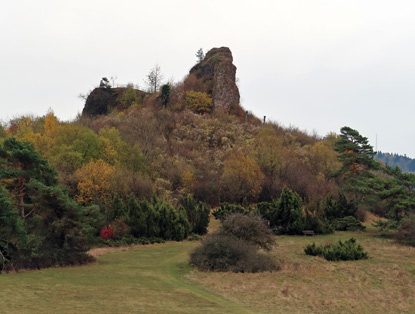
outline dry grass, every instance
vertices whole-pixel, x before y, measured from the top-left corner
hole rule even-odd
[[[415,292],[415,248],[399,246],[385,239],[379,238],[375,234],[340,232],[334,235],[314,237],[278,237],[278,246],[273,252],[280,263],[282,268],[280,272],[256,274],[208,273],[193,271],[187,277],[237,303],[241,303],[257,312],[296,313],[304,312],[325,313],[353,312],[358,313],[390,313],[415,312],[415,302],[413,296]],[[318,243],[334,242],[340,239],[347,239],[355,236],[371,256],[368,260],[349,262],[329,262],[319,257],[306,256],[303,251],[304,246],[314,241]]]
[[[341,232],[332,235],[308,237],[300,236],[281,236],[277,238],[278,245],[272,252],[281,265],[281,270],[273,273],[247,274],[204,272],[192,270],[187,266],[188,254],[198,243],[194,241],[170,242],[164,244],[140,245],[129,248],[99,248],[92,251],[99,261],[95,264],[79,267],[55,268],[23,273],[0,275],[1,294],[0,313],[182,313],[363,313],[415,313],[415,248],[396,245],[391,240],[379,237],[373,230],[361,233]],[[331,243],[354,236],[369,253],[370,259],[348,262],[329,262],[319,257],[305,256],[303,248],[314,241],[320,244]],[[210,230],[218,228],[218,224],[213,224]]]

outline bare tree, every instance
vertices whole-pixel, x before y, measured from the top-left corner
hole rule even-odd
[[[157,65],[155,65],[154,68],[150,71],[145,80],[146,85],[148,86],[149,92],[153,93],[157,92],[159,88],[164,77],[161,72],[160,67]]]

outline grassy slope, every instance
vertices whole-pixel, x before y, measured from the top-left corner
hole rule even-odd
[[[364,233],[339,232],[333,235],[309,237],[293,237],[283,236],[278,238],[279,244],[274,253],[282,266],[282,270],[278,272],[258,274],[204,273],[193,271],[187,276],[195,281],[233,301],[256,309],[257,312],[267,313],[271,312],[282,313],[337,313],[341,312],[364,313],[415,313],[415,248],[397,246],[389,240],[378,237],[370,232]],[[306,256],[303,252],[303,247],[311,242],[322,243],[332,243],[340,239],[344,240],[354,236],[372,256],[367,260],[348,262],[329,262],[319,257]]]
[[[126,252],[116,252],[99,257],[97,265],[53,269],[0,276],[1,297],[0,313],[139,313],[143,312],[150,313],[260,313],[339,312],[380,313],[415,312],[415,249],[397,246],[370,233],[336,233],[336,235],[308,237],[279,237],[278,246],[273,253],[282,265],[282,270],[274,273],[253,274],[205,273],[190,270],[186,265],[188,253],[197,243],[187,242],[141,247]],[[313,241],[324,243],[348,238],[355,235],[372,257],[366,261],[332,263],[317,257],[305,256],[301,248]]]
[[[172,242],[163,245],[144,247],[124,252],[116,252],[99,257],[97,265],[50,269],[45,270],[0,276],[0,285],[2,293],[0,304],[0,313],[142,313],[192,313],[199,312],[202,308],[204,313],[217,313],[221,312],[238,313],[247,313],[241,306],[213,293],[206,291],[197,284],[190,284],[180,278],[189,270],[185,264],[189,251],[197,244],[189,242],[177,243]]]

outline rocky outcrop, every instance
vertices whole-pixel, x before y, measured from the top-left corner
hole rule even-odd
[[[195,75],[197,79],[201,81],[206,92],[212,96],[213,105],[215,110],[219,110],[227,112],[236,112],[236,110],[241,108],[239,107],[240,97],[239,90],[236,84],[236,67],[233,63],[233,59],[231,50],[225,46],[220,48],[214,48],[210,50],[202,61],[194,66],[190,71],[190,75]]]
[[[127,108],[128,106],[124,100],[124,96],[128,88],[112,88],[100,87],[96,88],[88,95],[82,114],[90,116],[105,115],[112,111],[114,109],[122,110]],[[142,99],[148,93],[138,90],[134,89],[137,97]]]

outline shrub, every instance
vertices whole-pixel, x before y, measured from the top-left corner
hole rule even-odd
[[[184,239],[189,235],[190,227],[185,210],[181,207],[177,212],[174,207],[168,203],[155,198],[150,202],[145,200],[138,202],[133,195],[131,196],[128,204],[129,214],[126,223],[131,229],[131,234],[136,237],[145,237],[149,238],[158,237],[163,239],[180,241]]]
[[[397,230],[400,226],[400,225],[399,221],[393,220],[384,220],[386,221],[380,220],[374,220],[372,224],[375,227],[380,229],[380,231],[382,231]]]
[[[125,222],[123,218],[119,218],[121,219],[115,220],[112,223],[112,224],[114,231],[114,237],[117,238],[122,238],[127,235],[130,234],[131,229],[130,228]]]
[[[358,208],[356,202],[352,201],[348,202],[345,196],[341,193],[339,193],[339,201],[334,200],[330,194],[326,199],[324,205],[324,212],[326,219],[333,220],[338,218],[342,218],[348,216],[355,216],[357,212]],[[359,216],[363,216],[362,215],[359,211]]]
[[[364,251],[363,247],[361,245],[357,244],[355,239],[352,238],[344,242],[340,240],[336,244],[325,247],[321,246],[322,245],[318,246],[314,243],[305,247],[304,252],[308,255],[319,256],[323,256],[326,260],[331,261],[338,261],[342,260],[344,261],[353,260],[368,259],[368,253]]]
[[[249,207],[246,207],[242,205],[236,204],[222,203],[220,208],[218,208],[212,212],[213,216],[217,219],[223,220],[228,216],[235,213],[240,213],[246,215],[247,215],[253,212],[253,208],[248,206]]]
[[[258,247],[266,250],[270,250],[275,243],[274,237],[272,232],[261,217],[257,216],[248,216],[240,213],[236,213],[226,217],[222,223],[221,230],[221,234],[232,236],[250,243]]]
[[[302,202],[300,196],[296,193],[287,188],[283,188],[280,199],[275,203],[271,203],[270,210],[268,214],[270,218],[270,227],[274,229],[277,234],[301,234],[301,233],[305,226],[305,218],[302,213]]]
[[[346,217],[336,219],[332,222],[332,226],[335,230],[340,231],[361,231],[365,230],[366,227],[362,225],[360,221],[354,217],[350,216],[346,216]]]
[[[197,113],[201,114],[208,113],[213,109],[212,100],[206,93],[200,92],[190,91],[186,93],[186,101],[187,107]]]
[[[107,226],[103,227],[100,232],[100,238],[103,239],[109,239],[114,238],[114,230],[111,224]]]
[[[304,229],[307,230],[312,230],[317,234],[330,234],[334,232],[334,231],[332,227],[328,221],[324,219],[321,219],[317,217],[309,215],[306,215]]]
[[[235,237],[221,234],[217,234],[206,237],[201,246],[196,248],[191,254],[190,259],[190,263],[198,268],[198,269],[207,271],[212,270],[221,271],[244,272],[258,272],[278,270],[278,267],[272,259],[267,255],[258,253],[254,245]]]
[[[190,232],[196,234],[203,235],[207,233],[207,229],[210,219],[210,206],[203,202],[197,202],[193,197],[188,195],[184,198],[182,202],[182,206],[187,214],[187,218],[189,222],[190,226]]]
[[[313,244],[307,245],[304,249],[304,253],[305,251],[306,255],[319,256],[323,256],[324,249],[323,246],[317,246],[313,241]]]
[[[398,230],[395,234],[395,239],[400,243],[412,246],[415,246],[415,214],[410,214],[409,216],[405,218],[401,221],[401,225]]]

